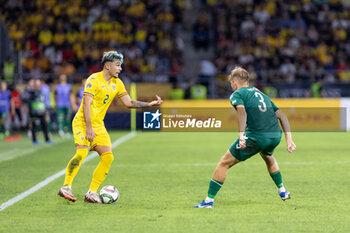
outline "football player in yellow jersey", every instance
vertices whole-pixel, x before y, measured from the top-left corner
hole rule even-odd
[[[71,187],[73,180],[77,173],[81,164],[88,154],[89,149],[97,151],[100,156],[100,162],[94,172],[89,190],[85,195],[84,201],[94,203],[101,203],[97,190],[105,178],[109,170],[114,158],[112,151],[111,141],[103,122],[107,110],[116,95],[126,107],[133,108],[138,108],[154,106],[162,104],[162,99],[156,95],[156,100],[149,102],[144,102],[132,100],[128,94],[123,83],[117,76],[122,71],[123,55],[115,51],[104,52],[101,63],[103,68],[102,71],[91,75],[86,81],[82,103],[74,118],[72,125],[76,147],[76,152],[72,159],[68,163],[63,187],[59,190],[58,195],[75,203],[76,199],[72,193]]]

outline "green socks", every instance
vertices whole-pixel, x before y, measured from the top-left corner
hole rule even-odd
[[[3,126],[2,124],[0,128],[1,132],[1,133],[5,133],[6,129],[5,131],[5,125],[3,123]]]
[[[273,173],[270,173],[270,175],[277,187],[279,188],[283,187],[282,177],[280,172],[279,170]]]
[[[212,178],[209,183],[208,195],[206,201],[206,202],[210,201],[214,201],[213,200],[224,183],[216,180]],[[276,185],[279,189],[279,192],[281,188],[285,189],[284,188],[282,180],[281,172],[279,170],[275,172],[270,174],[271,177]]]
[[[214,199],[218,191],[219,191],[223,184],[224,183],[213,179],[212,178],[209,184],[208,195],[208,197]]]

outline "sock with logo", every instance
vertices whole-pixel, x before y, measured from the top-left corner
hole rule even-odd
[[[110,168],[111,165],[114,159],[112,152],[106,152],[100,155],[100,162],[96,168],[93,174],[92,182],[91,182],[89,190],[90,191],[96,192],[99,187],[106,177]]]
[[[273,173],[270,173],[270,175],[277,187],[278,188],[282,188],[283,186],[282,177],[280,172],[279,170]]]
[[[73,181],[79,170],[79,167],[86,157],[88,153],[88,150],[86,149],[78,149],[77,148],[76,153],[73,157],[69,162],[66,169],[66,172],[64,184],[66,186],[71,186]]]

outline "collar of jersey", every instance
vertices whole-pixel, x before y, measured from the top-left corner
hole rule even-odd
[[[100,75],[97,76],[102,80],[102,81],[108,85],[111,85],[112,84],[112,80],[114,79],[118,79],[118,77],[113,77],[110,79],[110,83],[109,83],[105,80],[103,76],[102,72],[101,70]]]

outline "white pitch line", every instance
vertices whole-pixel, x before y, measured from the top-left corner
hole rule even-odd
[[[37,151],[41,149],[48,147],[52,145],[44,144],[40,146],[41,147],[35,146],[25,150],[22,150],[18,148],[8,151],[0,153],[0,163],[3,162],[15,159],[16,158],[17,158],[28,155]],[[61,143],[62,142],[68,140],[67,138],[60,138],[54,140],[55,144]]]
[[[41,182],[37,184],[31,188],[11,199],[6,202],[2,203],[0,206],[0,211],[1,211],[21,200],[33,193],[37,191],[51,182],[65,174],[66,169],[64,169],[47,178]],[[115,148],[126,141],[134,137],[136,134],[135,132],[131,132],[126,135],[125,135],[113,142],[112,147],[113,148]],[[97,152],[93,152],[93,153],[86,157],[86,158],[83,163],[87,162],[92,159],[96,157],[98,155]]]
[[[200,167],[211,166],[215,166],[218,164],[216,163],[168,163],[164,164],[160,163],[135,164],[120,164],[118,163],[114,165],[114,167],[129,168],[146,167],[144,168],[153,167],[161,167],[163,168],[167,166],[176,167]],[[350,161],[333,161],[335,162],[329,161],[318,162],[314,161],[299,161],[301,162],[295,161],[296,162],[291,161],[287,161],[285,162],[278,162],[279,165],[292,166],[298,166],[319,165],[319,166],[326,165],[342,165],[350,163]],[[266,164],[262,161],[259,163],[256,162],[250,163],[248,161],[244,163],[240,163],[237,165],[252,166],[262,166]]]

